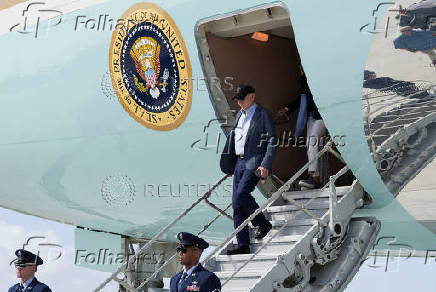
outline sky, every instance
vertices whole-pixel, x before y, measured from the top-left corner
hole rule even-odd
[[[22,248],[29,237],[34,236],[46,237],[44,239],[40,239],[31,240],[26,248],[30,250],[37,250],[36,248],[39,244],[44,242],[61,245],[63,247],[40,248],[41,256],[44,260],[44,264],[38,267],[36,276],[40,281],[49,285],[53,292],[60,291],[67,292],[88,291],[92,291],[110,274],[75,266],[74,263],[74,227],[46,220],[1,208],[0,207],[0,291],[6,291],[9,287],[18,282],[15,273],[15,267],[8,265],[15,257],[14,253],[16,249]],[[118,291],[115,284],[102,291]],[[60,250],[63,254],[57,259]]]
[[[23,246],[28,238],[32,236],[45,237],[32,240],[26,248],[31,250],[41,243],[45,242],[62,246],[63,247],[53,246],[45,250],[41,249],[41,255],[45,260],[44,265],[40,266],[36,275],[39,280],[49,285],[53,291],[73,292],[80,291],[92,291],[110,274],[74,266],[74,227],[0,208],[0,291],[6,291],[9,287],[18,282],[14,267],[8,264],[15,258],[14,251]],[[386,271],[386,258],[379,258],[375,264],[371,258],[362,265],[359,271],[345,291],[350,292],[384,292],[393,291],[400,292],[405,291],[436,292],[436,263],[434,257],[425,264],[423,258],[393,258],[389,260]],[[118,291],[117,286],[113,282],[102,291]],[[63,254],[58,258],[60,250]]]

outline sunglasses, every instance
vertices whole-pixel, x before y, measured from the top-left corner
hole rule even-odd
[[[34,264],[28,263],[26,264],[15,264],[15,267],[17,268],[21,267],[19,268],[23,268],[29,266],[34,266]]]
[[[184,245],[186,246],[181,246],[177,247],[177,252],[187,253],[187,247],[191,247],[193,245]]]

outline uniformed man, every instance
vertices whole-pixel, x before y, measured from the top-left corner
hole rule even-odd
[[[17,257],[13,262],[15,265],[17,278],[21,278],[21,282],[9,288],[8,292],[27,292],[51,292],[51,289],[46,285],[40,282],[35,278],[35,274],[37,270],[37,266],[43,264],[43,260],[38,256],[26,250],[22,249],[18,249],[15,253]]]
[[[221,283],[218,277],[213,273],[207,270],[199,263],[200,257],[204,249],[206,249],[209,245],[206,241],[192,234],[185,232],[181,232],[176,236],[180,242],[177,250],[180,263],[184,266],[183,270],[171,278],[170,285],[170,292],[196,291],[201,292],[217,292],[221,291]]]

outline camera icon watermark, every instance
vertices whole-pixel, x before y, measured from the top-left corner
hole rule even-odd
[[[35,39],[39,37],[41,30],[45,28],[46,36],[48,36],[50,29],[61,24],[63,19],[63,12],[54,9],[50,9],[47,7],[45,2],[33,2],[28,4],[22,12],[22,21],[16,24],[9,28],[10,32],[16,32],[25,35],[32,35]],[[47,20],[47,22],[43,27],[41,23],[43,20]]]
[[[22,249],[30,251],[39,257],[43,258],[44,262],[54,262],[60,259],[64,253],[64,249],[62,245],[49,241],[46,236],[31,236],[22,244]],[[16,258],[9,263],[12,267],[16,261]]]

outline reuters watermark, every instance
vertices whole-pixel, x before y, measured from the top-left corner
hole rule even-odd
[[[231,182],[224,183],[214,189],[211,183],[176,183],[167,182],[163,183],[143,183],[143,198],[197,198],[202,196],[211,189],[210,198],[217,197],[228,198],[232,197],[233,187]],[[110,207],[122,207],[131,204],[136,198],[137,190],[133,179],[125,175],[112,175],[103,180],[101,191],[102,198]]]
[[[158,184],[144,184],[144,198],[186,198],[201,197],[213,187],[213,185],[208,183],[187,183],[183,184],[165,183]],[[232,183],[224,183],[212,190],[210,197],[232,198],[233,187]]]

